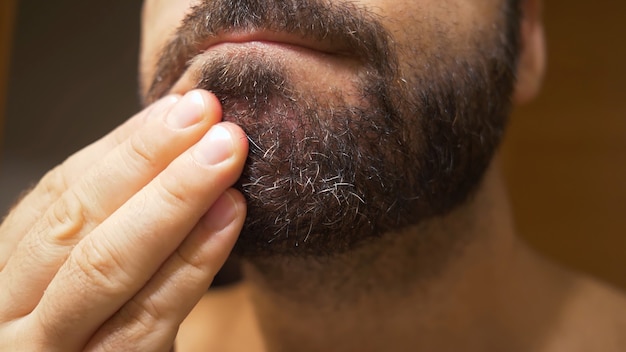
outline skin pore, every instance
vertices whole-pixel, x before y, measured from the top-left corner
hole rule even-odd
[[[162,51],[146,99],[151,102],[171,90],[175,92],[191,80],[195,87],[211,91],[221,98],[225,119],[244,127],[252,146],[239,188],[247,196],[249,217],[234,251],[247,257],[274,255],[327,255],[350,250],[362,242],[448,212],[466,199],[474,190],[500,138],[508,111],[518,44],[517,12],[513,2],[502,5],[490,23],[504,33],[500,37],[481,26],[462,40],[471,44],[457,45],[453,35],[454,27],[436,18],[425,19],[407,29],[413,34],[404,42],[397,41],[380,20],[382,16],[350,3],[334,3],[308,0],[306,4],[271,3],[252,1],[210,1],[193,8],[173,38]],[[436,33],[426,38],[420,33]]]
[[[498,141],[485,140],[486,155],[475,156],[481,144],[463,144],[460,164],[478,164],[477,169],[463,168],[448,180],[432,177],[445,185],[431,190],[432,202],[422,193],[393,213],[404,219],[376,218],[373,224],[366,221],[393,204],[383,201],[364,218],[343,218],[345,226],[312,232],[299,226],[268,247],[264,245],[275,237],[274,231],[255,241],[260,227],[245,229],[238,249],[244,260],[244,284],[207,295],[181,328],[177,342],[179,350],[354,351],[552,351],[617,350],[626,343],[618,334],[626,324],[614,311],[626,311],[626,303],[617,293],[559,269],[531,252],[517,239],[496,157],[491,158]],[[181,93],[196,87],[212,89],[222,101],[225,119],[242,124],[254,143],[263,133],[255,131],[250,116],[261,119],[260,131],[276,119],[301,141],[308,138],[291,119],[303,112],[288,105],[277,106],[274,101],[255,103],[267,95],[329,108],[344,104],[355,107],[338,116],[360,119],[378,94],[364,95],[362,75],[375,71],[372,77],[389,82],[388,100],[405,98],[406,85],[434,86],[463,72],[450,69],[454,63],[466,69],[479,47],[482,60],[491,59],[489,45],[499,43],[502,26],[502,1],[425,0],[421,1],[353,0],[354,9],[361,8],[378,20],[389,36],[397,59],[397,72],[363,59],[365,49],[347,39],[336,44],[321,37],[314,41],[298,42],[298,36],[283,36],[274,32],[227,37],[217,29],[218,42],[201,43],[200,37],[172,48],[176,52],[191,47],[190,54],[159,73],[161,52],[193,7],[204,1],[147,0],[144,7],[141,67],[142,90],[148,102],[170,92]],[[528,100],[537,92],[545,64],[538,0],[523,1],[519,49],[514,68],[518,83],[507,92],[516,103]],[[418,121],[402,119],[386,131],[404,135],[402,142],[410,156],[423,152],[425,136],[433,135],[430,130],[411,132]],[[410,179],[424,174],[424,161],[392,163],[394,174]],[[469,169],[478,177],[461,192],[446,193],[446,186],[461,176],[469,178]],[[391,139],[371,139],[362,154],[378,141],[383,151],[382,159],[395,159],[398,147],[387,144]],[[228,74],[226,68],[244,73],[235,75],[231,86],[208,83]],[[246,190],[250,209],[248,221],[262,215]],[[464,109],[483,112],[469,93]],[[420,183],[396,189],[393,197],[424,185]],[[251,106],[241,100],[253,96],[255,114],[245,115]],[[336,209],[324,198],[332,212],[347,215],[345,208]],[[358,191],[353,200],[357,205],[362,197],[374,198]],[[257,148],[265,156],[272,145]],[[495,130],[494,138],[498,138],[502,128],[488,125]],[[333,55],[349,48],[352,55]],[[353,224],[355,240],[346,232]],[[223,62],[220,70],[213,69],[214,62]],[[503,105],[496,117],[509,111]],[[361,128],[357,119],[349,128]],[[405,185],[401,177],[391,184]],[[410,109],[400,108],[402,118]],[[245,184],[257,182],[251,175]],[[289,75],[275,74],[283,68]],[[319,97],[307,101],[307,94]],[[278,216],[266,221],[278,223]],[[372,236],[360,238],[365,231]],[[334,198],[342,194],[328,192]]]

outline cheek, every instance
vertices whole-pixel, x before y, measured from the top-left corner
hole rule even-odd
[[[431,37],[442,36],[452,39],[457,39],[460,44],[470,38],[473,33],[490,28],[494,20],[499,18],[499,10],[503,0],[482,0],[478,1],[456,0],[399,0],[393,1],[371,0],[362,2],[373,12],[377,14],[398,43],[416,46],[428,46],[432,42]]]
[[[439,58],[465,56],[475,53],[476,48],[476,38],[487,38],[486,34],[493,32],[494,25],[500,18],[498,3],[502,0],[484,0],[478,1],[456,0],[415,0],[405,2],[404,6],[395,6],[391,0],[388,6],[379,7],[377,12],[381,17],[386,28],[392,36],[399,54],[404,69],[429,66],[437,63]]]
[[[149,83],[152,79],[160,51],[172,36],[192,6],[198,3],[201,0],[145,0],[142,16],[141,34],[140,67],[140,83],[144,94]]]

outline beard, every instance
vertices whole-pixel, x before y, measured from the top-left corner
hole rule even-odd
[[[435,217],[445,215],[466,202],[477,189],[499,143],[507,120],[516,64],[518,40],[517,6],[509,3],[503,6],[501,26],[492,33],[477,33],[472,54],[457,58],[445,45],[434,46],[430,54],[420,53],[416,48],[395,44],[375,15],[350,3],[338,4],[320,0],[271,2],[250,0],[204,2],[193,8],[174,38],[166,47],[157,67],[157,73],[149,91],[148,101],[164,95],[195,55],[189,44],[228,30],[261,28],[276,31],[296,33],[303,37],[338,41],[358,58],[361,66],[349,86],[326,89],[298,82],[294,65],[270,58],[262,52],[211,53],[204,56],[196,86],[213,92],[222,102],[224,120],[240,124],[250,140],[250,152],[243,172],[236,186],[248,200],[248,216],[233,252],[244,257],[293,256],[334,256]],[[406,64],[408,58],[428,65]],[[450,42],[450,38],[441,37],[429,41]]]

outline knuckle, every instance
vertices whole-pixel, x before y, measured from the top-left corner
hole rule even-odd
[[[76,235],[85,224],[85,212],[81,202],[74,192],[69,191],[63,194],[53,205],[44,218],[46,231],[46,238],[50,243],[64,245],[70,243],[74,243]]]
[[[184,251],[179,247],[173,254],[177,260],[184,266],[189,273],[189,276],[197,276],[192,274],[195,273],[199,276],[205,276],[202,274],[205,274],[209,268],[206,259],[197,254],[192,251],[190,252]]]
[[[65,191],[68,187],[69,182],[64,170],[63,164],[57,166],[45,174],[38,185],[43,189],[42,193],[51,199],[55,199],[61,196]]]
[[[135,134],[129,138],[128,142],[125,149],[127,157],[127,166],[134,166],[134,169],[140,169],[146,166],[151,169],[157,168],[158,164],[155,152],[155,148],[150,148],[147,144],[144,138],[137,134]]]
[[[98,351],[141,350],[132,348],[131,346],[140,346],[142,342],[148,340],[156,334],[161,335],[168,330],[166,325],[155,307],[150,307],[133,299],[124,304],[125,305],[109,323],[104,330],[105,335],[99,343]],[[123,329],[118,328],[123,326]]]
[[[169,182],[169,178],[162,175],[162,177],[157,178],[155,185],[156,191],[159,197],[169,204],[176,206],[187,203],[190,194],[188,185],[183,181],[179,180],[174,182]]]
[[[125,318],[130,324],[130,326],[135,326],[139,330],[146,332],[154,331],[163,317],[162,313],[152,298],[148,297],[141,302],[134,298],[130,300],[125,308]]]
[[[126,290],[131,287],[134,281],[130,274],[125,271],[124,266],[115,250],[103,243],[94,244],[94,241],[86,240],[78,245],[67,260],[70,267],[70,272],[75,275],[83,289],[96,291],[102,294],[107,294],[115,295]]]

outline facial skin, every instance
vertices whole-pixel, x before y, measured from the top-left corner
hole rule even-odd
[[[198,1],[194,2],[150,1],[145,2],[142,59],[142,82],[144,95],[148,103],[170,92],[182,93],[194,87],[213,91],[223,103],[224,119],[241,125],[251,140],[251,152],[239,185],[248,202],[248,218],[235,250],[246,256],[278,254],[319,256],[343,252],[361,243],[447,213],[466,201],[478,185],[500,139],[509,109],[509,98],[513,91],[518,49],[518,10],[516,2],[410,1],[400,3],[388,1],[332,2],[309,0],[277,3],[262,1]]]
[[[0,338],[0,351],[168,351],[175,345],[177,351],[508,351],[625,351],[626,301],[623,296],[592,281],[557,268],[528,249],[517,237],[496,157],[491,158],[506,120],[509,96],[519,102],[533,97],[544,65],[538,0],[520,1],[521,15],[505,11],[505,0],[470,4],[466,1],[378,2],[191,2],[166,0],[147,2],[142,70],[146,102],[171,92],[185,93],[160,99],[99,140],[81,150],[49,172],[0,225],[0,288]],[[237,251],[244,254],[242,282],[220,290],[206,290],[234,246],[246,219],[246,202],[251,212]],[[232,188],[236,181],[246,197]]]

